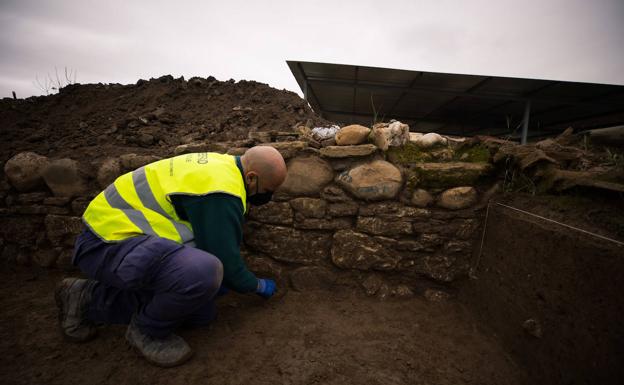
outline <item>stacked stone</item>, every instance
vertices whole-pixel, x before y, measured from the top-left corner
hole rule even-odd
[[[175,154],[206,151],[238,154],[255,145],[272,145],[287,159],[288,173],[286,181],[268,205],[251,208],[245,230],[245,252],[250,267],[258,273],[289,279],[292,286],[299,290],[331,286],[345,276],[356,277],[368,293],[384,298],[389,295],[406,296],[424,284],[444,285],[466,275],[476,234],[481,222],[482,211],[478,209],[479,194],[475,188],[491,170],[488,153],[438,135],[410,133],[407,125],[395,121],[368,127],[352,125],[341,128],[333,139],[319,146],[300,132],[251,132],[246,140],[223,143],[191,142],[171,150]],[[89,201],[118,176],[160,158],[127,154],[90,165],[67,159],[51,159],[32,153],[20,153],[5,163],[4,168],[6,179],[1,186],[3,226],[0,235],[3,259],[46,267],[54,266],[69,267],[74,238],[83,227],[80,217]]]
[[[2,258],[4,262],[43,267],[58,267],[71,270],[71,259],[75,237],[83,228],[81,217],[89,202],[99,191],[113,181],[117,176],[158,159],[157,157],[127,154],[117,158],[106,159],[95,173],[93,165],[81,163],[71,159],[51,159],[32,152],[24,152],[16,155],[7,161],[3,167],[5,178],[0,185],[0,213],[3,225],[0,229],[0,244],[2,248]]]
[[[467,274],[475,236],[479,228],[482,214],[475,206],[478,202],[478,193],[474,185],[492,170],[488,161],[454,161],[467,151],[456,154],[447,139],[435,134],[419,135],[410,138],[409,127],[399,122],[383,125],[377,125],[372,129],[357,125],[343,127],[335,136],[335,144],[300,152],[289,160],[287,180],[269,205],[251,209],[244,239],[247,247],[256,255],[264,255],[280,264],[280,272],[296,267],[291,276],[294,285],[302,276],[309,286],[311,281],[334,282],[341,271],[364,272],[361,280],[368,293],[384,297],[391,294],[400,296],[409,293],[422,280],[445,285]],[[420,153],[445,154],[443,159],[430,158],[428,162],[402,157],[391,157],[409,146],[418,146]],[[401,283],[393,287],[383,279]],[[397,276],[408,279],[391,280]]]

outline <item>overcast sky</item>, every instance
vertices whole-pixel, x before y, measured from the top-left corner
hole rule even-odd
[[[417,70],[624,84],[624,0],[577,0],[371,1],[235,1],[154,1],[103,0],[54,1],[0,0],[0,97],[9,96],[14,89],[20,98],[43,93],[33,83],[36,77],[42,78],[66,67],[77,70],[78,83],[133,83],[139,79],[171,74],[176,77],[213,76],[220,80],[232,78],[254,80],[301,93],[284,60],[316,61]]]

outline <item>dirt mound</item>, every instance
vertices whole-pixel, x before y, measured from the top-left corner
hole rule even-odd
[[[2,125],[0,132],[0,160],[4,161],[19,152],[28,150],[52,157],[71,156],[75,158],[82,156],[97,158],[105,154],[111,156],[132,152],[142,154],[149,153],[167,155],[174,146],[188,142],[200,140],[228,141],[247,138],[249,131],[290,131],[297,122],[319,125],[328,123],[314,114],[306,102],[293,92],[274,89],[265,84],[252,81],[218,81],[214,77],[202,78],[196,77],[186,80],[168,75],[156,79],[140,80],[134,85],[100,84],[72,85],[62,88],[58,94],[17,100],[7,98],[0,100],[0,121]]]

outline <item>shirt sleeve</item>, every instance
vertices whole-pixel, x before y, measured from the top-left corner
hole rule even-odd
[[[208,252],[214,255],[222,262],[224,269],[223,285],[240,293],[254,292],[257,286],[257,277],[248,270],[240,254],[240,244],[242,240],[242,229],[244,209],[240,198],[221,193],[215,193],[202,196],[172,195],[172,201],[179,215],[191,223],[197,248]]]

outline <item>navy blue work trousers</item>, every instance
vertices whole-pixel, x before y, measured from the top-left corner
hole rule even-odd
[[[142,332],[154,337],[165,337],[181,326],[195,327],[209,324],[216,317],[216,308],[213,300],[221,284],[224,269],[219,259],[213,255],[199,249],[178,244],[168,239],[150,236],[140,236],[113,243],[104,242],[87,228],[77,237],[73,261],[86,275],[97,281],[87,315],[89,319],[97,323],[116,324],[128,324],[134,314],[136,324]]]

